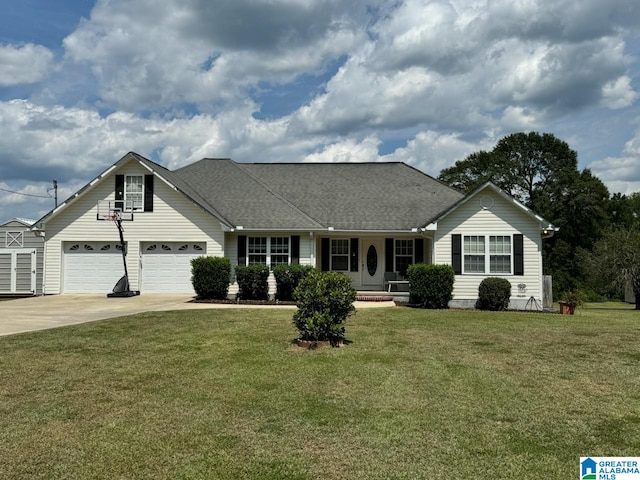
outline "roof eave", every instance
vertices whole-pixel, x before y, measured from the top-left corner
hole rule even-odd
[[[437,230],[437,223],[461,206],[465,204],[483,190],[488,187],[508,201],[512,203],[533,218],[539,221],[541,230],[554,231],[558,230],[553,224],[534,212],[529,208],[498,187],[490,181],[483,184],[462,199],[421,226],[421,230]]]

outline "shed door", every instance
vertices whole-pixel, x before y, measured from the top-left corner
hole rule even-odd
[[[17,294],[35,294],[36,286],[36,249],[12,249],[0,251],[0,293]]]
[[[191,278],[191,259],[204,255],[206,251],[205,243],[183,242],[156,242],[142,244],[142,279],[141,292],[146,293],[185,293],[194,294]]]
[[[116,283],[124,274],[124,269],[120,244],[116,243],[82,242],[66,242],[64,252],[64,293],[100,293],[105,294],[111,292]]]

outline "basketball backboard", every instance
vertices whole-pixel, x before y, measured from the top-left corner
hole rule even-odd
[[[99,221],[114,221],[118,220],[125,221],[134,221],[134,212],[132,203],[119,200],[100,200],[97,204],[97,210],[96,219]]]

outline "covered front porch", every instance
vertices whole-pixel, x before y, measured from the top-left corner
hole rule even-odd
[[[391,233],[380,234],[348,232],[335,232],[330,235],[318,236],[315,243],[316,253],[316,267],[323,271],[333,271],[343,273],[350,277],[354,288],[361,294],[373,296],[377,294],[396,297],[401,301],[408,301],[408,283],[406,279],[407,268],[414,263],[432,263],[433,253],[433,237],[428,234],[431,232]]]

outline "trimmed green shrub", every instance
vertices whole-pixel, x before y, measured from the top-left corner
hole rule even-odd
[[[455,279],[455,272],[452,266],[448,265],[436,265],[419,263],[409,266],[407,273],[407,277],[409,281],[410,289],[410,297],[412,302],[419,304],[424,308],[433,309],[447,309],[449,302],[453,296],[453,286]]]
[[[301,280],[294,292],[294,296],[298,308],[293,317],[293,323],[299,332],[301,340],[322,341],[330,341],[334,346],[344,339],[345,333],[345,324],[348,317],[355,312],[354,302],[356,298],[356,290],[352,287],[350,278],[341,273],[333,272],[320,272],[313,269],[306,277]]]
[[[205,299],[226,299],[231,277],[231,266],[228,258],[220,257],[198,257],[191,260],[192,284],[198,298]]]
[[[289,265],[283,264],[275,266],[272,270],[274,274],[276,282],[276,299],[283,301],[293,301],[293,293],[300,281],[311,271],[315,269],[312,266],[295,264]]]
[[[496,277],[490,277],[483,279],[479,286],[479,297],[475,307],[482,310],[498,311],[507,310],[511,294],[511,285],[509,281],[504,278]]]
[[[236,278],[239,288],[239,298],[245,300],[268,300],[268,284],[269,268],[265,265],[255,264],[246,266],[236,266],[235,270]]]

